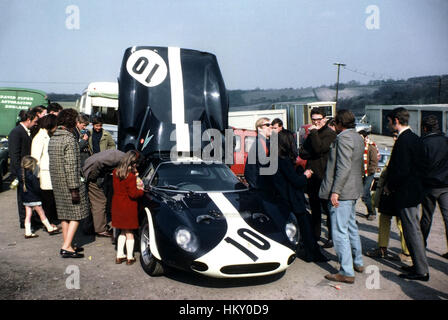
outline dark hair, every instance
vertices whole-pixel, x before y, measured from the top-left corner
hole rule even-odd
[[[394,109],[386,115],[386,118],[390,118],[394,123],[394,119],[397,119],[400,124],[403,125],[408,125],[409,121],[409,114],[408,110],[402,107],[399,107]]]
[[[76,124],[76,120],[78,115],[78,112],[74,109],[70,108],[68,109],[64,109],[60,111],[57,117],[57,124],[60,125],[64,126],[68,129],[72,129],[75,128]]]
[[[429,134],[430,133],[439,133],[440,131],[439,122],[436,116],[434,115],[428,115],[422,119],[422,126],[424,129],[425,127]]]
[[[364,138],[368,136],[370,134],[368,132],[364,130],[360,130],[358,133],[364,137]]]
[[[311,109],[310,116],[314,115],[315,114],[319,114],[323,116],[324,117],[326,117],[326,113],[324,109],[325,108],[319,107],[315,107]]]
[[[59,112],[64,109],[63,108],[60,104],[56,102],[53,102],[49,104],[47,108],[47,112],[49,113],[54,112]]]
[[[91,119],[92,125],[98,124],[102,124],[104,123],[102,117],[98,115],[94,115]]]
[[[344,128],[348,129],[356,127],[355,122],[355,116],[350,110],[344,109],[337,111],[335,119],[335,123],[340,125]]]
[[[56,127],[57,127],[57,116],[53,114],[47,114],[47,115],[43,117],[38,120],[38,127],[41,128],[45,129],[48,131]]]
[[[271,125],[274,126],[276,124],[278,124],[279,127],[283,127],[283,121],[281,119],[277,118],[276,117],[273,121],[272,119]]]
[[[36,114],[44,112],[46,109],[46,107],[42,105],[40,105],[33,107],[33,109],[32,110],[36,112]]]
[[[19,122],[23,122],[28,120],[32,120],[36,118],[37,116],[37,112],[33,109],[29,109],[27,110],[21,110],[19,113]]]
[[[326,124],[328,126],[334,127],[335,125],[335,120],[336,119],[332,118],[328,120]]]
[[[295,162],[296,159],[298,155],[296,142],[294,138],[294,135],[288,130],[283,130],[278,133],[278,146],[279,156],[283,158],[288,158]]]

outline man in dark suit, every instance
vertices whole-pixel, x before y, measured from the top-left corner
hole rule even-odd
[[[313,108],[310,113],[312,124],[309,128],[309,134],[300,149],[299,155],[303,160],[307,160],[306,168],[312,170],[313,174],[308,182],[307,192],[309,197],[309,201],[312,214],[312,224],[315,237],[319,241],[321,233],[321,213],[324,212],[327,217],[328,241],[323,245],[324,249],[333,247],[330,217],[328,206],[328,199],[319,199],[319,190],[326,171],[327,162],[331,144],[335,141],[337,135],[335,131],[328,127],[325,110],[322,108]]]
[[[430,230],[435,209],[438,202],[444,222],[447,242],[448,244],[448,139],[440,129],[437,117],[432,114],[422,119],[422,126],[424,133],[422,139],[425,149],[425,157],[426,173],[423,180],[425,195],[422,204],[422,216],[420,222],[422,232],[426,245]],[[444,253],[443,257],[448,258],[448,253]]]
[[[388,172],[385,184],[384,192],[393,194],[395,209],[399,212],[402,223],[404,236],[407,245],[413,262],[413,266],[402,267],[407,273],[400,274],[400,277],[405,279],[429,281],[429,272],[423,236],[420,228],[418,207],[423,198],[423,191],[422,178],[424,169],[423,165],[424,155],[424,147],[421,140],[410,128],[408,124],[409,118],[409,112],[404,108],[400,107],[392,110],[387,116],[388,123],[390,130],[398,132],[398,137],[393,149],[388,167]]]
[[[13,180],[18,176],[21,165],[21,159],[26,155],[30,155],[31,151],[31,143],[32,141],[30,129],[37,124],[38,116],[36,112],[29,109],[27,112],[20,112],[20,122],[10,133],[8,138],[10,162],[10,169]],[[24,229],[25,211],[21,197],[21,193],[17,187],[17,199],[20,228]]]

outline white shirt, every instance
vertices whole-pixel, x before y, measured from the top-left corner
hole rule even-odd
[[[29,129],[22,123],[20,123],[26,131],[28,135],[29,137],[31,133]]]
[[[397,138],[406,130],[411,129],[410,126],[406,126],[402,128],[399,132],[397,136]]]

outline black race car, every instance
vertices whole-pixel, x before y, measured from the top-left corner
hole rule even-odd
[[[122,151],[133,149],[139,150],[146,159],[140,167],[140,175],[145,182],[146,192],[140,203],[140,218],[141,265],[150,276],[160,274],[166,265],[215,277],[241,277],[272,274],[286,269],[294,260],[298,234],[296,221],[288,210],[282,210],[275,204],[266,201],[240,183],[228,166],[215,160],[211,163],[204,161],[204,154],[211,142],[219,147],[233,139],[223,138],[228,127],[228,99],[226,90],[215,55],[210,53],[173,47],[140,46],[128,48],[124,54],[119,79],[118,149]],[[212,148],[213,156],[221,155]]]
[[[149,275],[161,275],[165,264],[173,267],[196,272],[213,277],[242,277],[266,275],[284,271],[296,258],[295,252],[298,242],[298,229],[295,217],[286,210],[282,210],[275,204],[265,201],[239,181],[227,165],[221,164],[207,163],[199,159],[189,158],[174,160],[162,160],[154,166],[150,166],[143,178],[147,191],[141,204],[140,252],[140,261],[143,268]]]

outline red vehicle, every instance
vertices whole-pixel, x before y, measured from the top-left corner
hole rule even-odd
[[[250,148],[254,142],[257,134],[255,130],[241,129],[237,129],[233,128],[233,133],[235,137],[234,156],[234,164],[229,168],[240,178],[244,176],[244,170],[245,164]]]
[[[233,133],[235,137],[234,154],[234,164],[229,168],[240,178],[244,178],[244,172],[245,164],[250,148],[254,142],[256,137],[256,130],[240,129],[233,128]],[[308,135],[311,124],[307,124],[300,127],[298,141],[298,145],[301,145]],[[305,169],[306,164],[306,160],[301,159],[301,158],[297,156],[296,165],[301,165]]]
[[[309,128],[310,128],[312,124],[301,125],[299,132],[298,133],[299,137],[298,138],[298,145],[301,146],[307,137],[309,133]],[[307,161],[303,159],[300,158],[300,156],[298,156],[296,161],[296,165],[300,165],[305,169]]]

